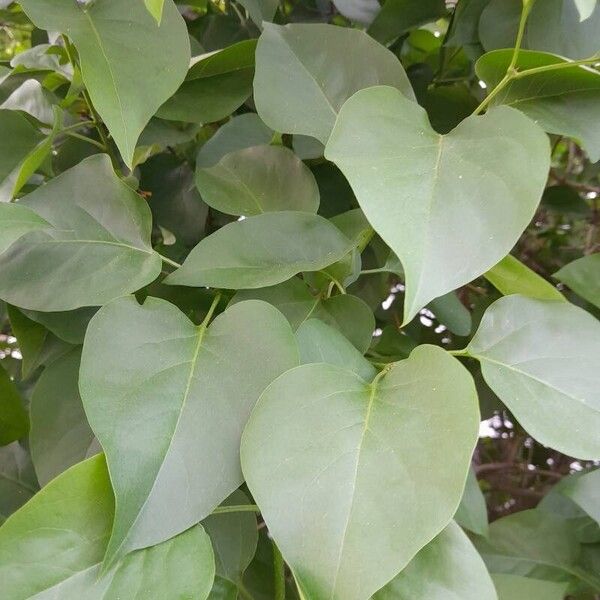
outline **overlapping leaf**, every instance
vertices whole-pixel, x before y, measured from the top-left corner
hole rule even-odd
[[[80,390],[89,422],[106,454],[117,504],[115,521],[105,561],[110,564],[130,551],[164,541],[203,519],[243,482],[239,462],[239,440],[249,414],[262,390],[277,376],[298,364],[298,349],[290,326],[276,309],[264,302],[250,301],[231,307],[211,325],[194,326],[175,306],[163,300],[148,298],[142,307],[132,296],[113,301],[101,309],[90,323],[84,346],[80,376]]]
[[[393,88],[380,86],[358,92],[343,106],[326,149],[326,156],[340,167],[350,182],[368,220],[401,260],[406,277],[405,322],[409,321],[428,302],[466,283],[485,272],[509,252],[532,217],[542,195],[549,166],[549,146],[545,135],[536,125],[517,111],[504,107],[489,111],[486,115],[469,117],[447,135],[441,136],[431,129],[425,111]]]
[[[394,364],[390,370],[369,384],[348,369],[328,364],[301,365],[278,378],[263,393],[244,432],[241,449],[243,473],[273,537],[291,567],[302,593],[311,599],[356,600],[367,598],[394,577],[416,553],[447,525],[458,506],[477,434],[479,418],[474,385],[469,374],[443,350],[432,346],[421,346],[405,361]]]

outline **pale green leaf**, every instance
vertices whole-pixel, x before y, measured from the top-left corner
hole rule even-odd
[[[50,224],[42,218],[35,212],[26,206],[19,204],[2,202],[0,205],[0,255],[10,247],[13,243],[26,234],[33,231],[51,228]]]
[[[401,260],[406,276],[406,292],[404,321],[408,322],[430,301],[469,282],[489,269],[509,252],[533,216],[545,186],[549,165],[549,143],[542,130],[516,110],[501,106],[481,116],[469,117],[447,135],[441,136],[432,130],[424,110],[393,88],[381,86],[358,92],[343,106],[325,151],[326,157],[336,163],[347,177],[368,220]]]
[[[454,517],[455,521],[462,527],[476,534],[486,536],[489,529],[486,502],[477,480],[474,470],[470,468],[461,502]]]
[[[263,21],[272,21],[279,5],[278,0],[238,0],[241,5],[247,10],[252,20],[258,27],[262,27]]]
[[[373,600],[498,600],[493,582],[482,559],[467,536],[455,522],[451,522],[443,531],[418,553],[405,569],[380,591],[374,595]]]
[[[8,374],[0,363],[0,447],[25,437],[29,429],[29,418],[20,395],[15,385],[11,380]]]
[[[47,486],[0,527],[0,574],[3,596],[12,600],[25,600],[31,598],[38,600],[121,600],[127,598],[142,597],[146,600],[163,600],[168,597],[206,599],[214,578],[214,560],[209,538],[200,525],[160,545],[131,554],[104,575],[100,571],[102,557],[110,532],[114,510],[114,501],[104,457],[99,455],[69,469]]]
[[[164,0],[144,0],[147,9],[154,18],[159,26],[162,19],[163,8],[164,4]]]
[[[600,51],[600,4],[595,0],[542,0],[534,2],[528,18],[522,48],[549,52],[574,59],[585,59],[593,56]],[[479,33],[483,44],[487,50],[514,47],[523,0],[491,0],[482,13],[479,26]]]
[[[71,466],[96,453],[98,449],[93,433],[88,424],[79,393],[78,385],[81,350],[77,348],[53,362],[45,369],[37,382],[32,395],[30,410],[31,416],[30,449],[39,484],[44,485]]]
[[[196,168],[205,168],[214,166],[228,154],[251,147],[268,144],[273,137],[273,131],[265,125],[256,113],[248,113],[236,116],[220,127],[217,131],[199,150],[196,159]]]
[[[242,437],[242,465],[246,480],[270,531],[294,574],[304,598],[338,600],[363,600],[378,590],[407,565],[411,559],[449,523],[459,503],[480,424],[475,388],[469,373],[441,348],[421,345],[407,360],[395,364],[370,384],[348,370],[329,364],[309,364],[292,369],[273,382],[260,397]]]
[[[278,285],[254,290],[243,290],[238,292],[232,301],[233,303],[249,299],[258,299],[268,302],[278,308],[288,319],[295,331],[309,318],[316,318],[337,329],[363,354],[371,344],[373,332],[376,326],[374,316],[368,305],[358,297],[349,294],[333,296],[327,298],[320,295],[313,295],[308,285],[298,278],[294,277]]]
[[[237,585],[241,582],[242,576],[255,554],[258,541],[258,534],[256,513],[248,511],[214,513],[203,520],[202,524],[211,539],[215,556],[216,574],[221,577]],[[221,508],[229,507],[233,510],[237,506],[242,506],[251,504],[248,498],[241,490],[236,490],[221,504]]]
[[[296,333],[298,344],[301,364],[326,363],[339,366],[355,373],[366,381],[371,381],[376,374],[376,370],[352,344],[337,330],[322,321],[313,318],[305,321],[301,324]]]
[[[471,333],[472,325],[472,321],[471,314],[453,291],[433,300],[429,303],[429,307],[441,324],[443,324],[453,333],[460,336],[466,336]]]
[[[319,205],[319,190],[313,174],[294,153],[285,147],[262,145],[227,153],[215,166],[196,169],[195,181],[204,201],[210,206],[226,214],[250,216],[268,212],[287,210],[291,211],[316,212]]]
[[[8,302],[27,309],[46,311],[59,311],[102,304],[117,296],[137,290],[155,279],[161,271],[161,261],[150,245],[151,217],[147,203],[116,176],[106,155],[94,155],[47,183],[19,201],[19,205],[30,209],[52,226],[22,236],[0,255],[0,297]]]
[[[343,103],[358,90],[376,85],[392,85],[409,98],[414,100],[414,94],[402,65],[392,53],[361,31],[324,24],[295,24],[284,26],[266,24],[256,51],[256,73],[254,81],[254,97],[259,115],[268,126],[280,132],[310,135],[326,143],[335,122],[336,117]]]
[[[600,525],[600,470],[595,470],[575,478],[571,478],[561,490],[561,493],[571,499],[577,504]]]
[[[315,214],[291,211],[283,211],[257,215],[226,225],[200,242],[187,257],[182,267],[167,277],[165,283],[172,285],[205,286],[233,289],[251,289],[274,285],[284,281],[301,271],[319,271],[338,261],[351,251],[352,243],[330,222]]]
[[[132,550],[161,542],[186,529],[204,518],[243,482],[239,461],[239,440],[249,414],[262,390],[276,377],[298,363],[298,349],[290,326],[276,309],[264,302],[252,301],[232,306],[209,327],[197,327],[175,306],[163,300],[149,297],[141,307],[133,297],[125,297],[105,305],[90,322],[84,345],[79,385],[88,420],[106,454],[117,503],[115,523],[106,558],[107,565]]]
[[[568,585],[568,583],[561,583],[507,574],[493,574],[492,578],[497,590],[499,600],[563,600],[565,596]]]
[[[483,275],[499,291],[504,295],[518,294],[529,297],[544,300],[565,300],[564,296],[554,286],[532,270],[512,255],[508,255]]]
[[[514,414],[521,425],[538,441],[569,455],[589,459],[600,458],[600,328],[600,323],[587,312],[567,302],[538,300],[516,295],[503,297],[495,302],[486,310],[478,330],[467,348],[467,353],[480,361],[485,381]]]
[[[578,568],[577,563],[580,553],[580,546],[576,538],[575,531],[567,520],[551,513],[539,510],[524,510],[494,521],[490,526],[489,538],[476,537],[474,543],[485,561],[491,573],[503,573],[564,582],[576,577],[594,586],[600,583],[592,574],[586,574]]]
[[[570,263],[559,270],[554,276],[558,280],[565,284],[581,297],[600,309],[600,253],[590,255],[585,256]]]
[[[74,43],[79,53],[83,80],[95,107],[110,131],[126,164],[131,165],[137,140],[145,126],[161,105],[174,93],[185,78],[190,60],[190,46],[185,24],[173,0],[165,0],[160,27],[148,11],[142,0],[130,0],[125,11],[123,3],[117,0],[81,3],[70,0],[23,0],[20,4],[32,21],[41,29],[64,32]]]

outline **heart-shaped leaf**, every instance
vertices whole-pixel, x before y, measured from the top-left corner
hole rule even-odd
[[[204,201],[210,206],[226,214],[250,216],[268,212],[288,210],[289,211],[316,212],[319,205],[319,190],[313,174],[294,153],[284,147],[262,145],[236,151],[225,155],[215,166],[196,169],[195,181]]]
[[[521,425],[538,441],[571,456],[589,459],[600,458],[600,328],[600,323],[587,312],[567,302],[538,300],[515,295],[499,299],[486,310],[478,330],[465,352],[480,361],[485,381],[515,415]]]
[[[61,599],[112,600],[139,597],[156,600],[172,597],[203,600],[208,597],[214,576],[214,559],[210,541],[201,524],[160,545],[133,553],[103,575],[100,571],[102,558],[110,532],[114,510],[114,501],[104,455],[99,455],[71,468],[48,485],[0,527],[0,572],[3,596],[14,600],[30,598],[45,600]]]
[[[172,285],[220,287],[230,289],[251,289],[274,285],[287,280],[301,271],[318,271],[341,259],[352,250],[352,243],[332,224],[322,217],[309,213],[289,211],[260,214],[226,225],[200,242],[188,256],[182,267],[167,277],[165,283]]]
[[[254,81],[254,98],[260,118],[271,128],[280,132],[310,135],[326,143],[335,122],[336,117],[344,102],[358,90],[376,85],[388,85],[396,87],[408,98],[414,99],[412,88],[400,62],[392,53],[363,32],[356,29],[337,27],[325,24],[294,24],[282,26],[266,23],[256,50],[256,73]]]
[[[302,365],[285,373],[271,384],[261,396],[244,431],[241,450],[243,473],[270,531],[289,564],[304,596],[316,600],[362,600],[369,597],[407,565],[414,555],[450,522],[461,496],[478,431],[479,417],[475,388],[469,373],[442,349],[431,346],[419,346],[406,361],[397,363],[368,383],[349,370],[329,364]]]
[[[205,517],[243,482],[239,461],[239,446],[241,433],[251,410],[263,389],[277,376],[298,364],[298,350],[291,328],[283,316],[271,306],[258,300],[237,304],[218,317],[210,327],[205,323],[198,328],[175,306],[163,300],[149,297],[141,307],[133,297],[125,297],[105,305],[90,322],[84,345],[80,375],[80,391],[91,427],[106,453],[117,504],[114,526],[105,560],[108,565],[132,550],[161,542],[186,529]]]
[[[190,44],[185,24],[173,0],[165,0],[160,25],[152,17],[141,0],[129,2],[125,11],[121,2],[76,2],[72,0],[22,0],[21,7],[39,28],[66,33],[78,49],[83,80],[95,107],[110,131],[126,164],[131,165],[137,140],[145,126],[161,105],[175,92],[186,76],[190,58]]]
[[[497,600],[494,584],[481,557],[467,536],[455,522],[451,522],[440,534],[419,552],[406,568],[381,590],[373,596],[373,600]]]
[[[25,225],[20,230],[15,227],[14,212],[1,205],[0,222],[8,215],[8,238],[0,233],[0,249],[5,245],[3,240],[14,241],[0,256],[0,298],[25,309],[48,311],[63,311],[85,306],[100,305],[120,295],[135,291],[154,280],[161,271],[161,259],[150,246],[151,216],[146,203],[116,176],[106,155],[94,155],[20,200],[18,206],[33,211],[39,218],[38,222],[28,213]],[[42,227],[43,218],[51,227]],[[33,231],[23,236],[26,227]]]
[[[516,110],[502,107],[490,111],[483,116],[470,116],[446,136],[433,131],[422,108],[393,88],[380,86],[358,92],[343,106],[325,151],[326,157],[336,163],[348,179],[368,220],[401,260],[406,276],[404,321],[408,322],[430,301],[469,282],[489,269],[508,253],[532,217],[542,195],[549,167],[549,143],[542,130]]]
[[[249,299],[256,299],[265,301],[272,304],[284,314],[295,331],[309,318],[315,318],[337,329],[362,353],[366,352],[371,343],[374,330],[376,326],[373,314],[368,305],[358,297],[347,294],[328,297],[321,295],[313,295],[308,285],[296,276],[278,285],[255,290],[241,290],[234,296],[233,303]]]

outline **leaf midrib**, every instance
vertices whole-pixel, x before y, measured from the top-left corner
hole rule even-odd
[[[138,511],[134,520],[118,547],[112,553],[112,555],[106,563],[105,568],[111,566],[121,549],[128,539],[139,518],[153,493],[166,459],[169,454],[187,402],[198,361],[202,344],[208,325],[205,323],[197,327],[197,340],[190,364],[190,368],[179,413],[171,436],[167,447],[162,458],[161,463],[156,471],[151,488],[150,488],[142,505]]]

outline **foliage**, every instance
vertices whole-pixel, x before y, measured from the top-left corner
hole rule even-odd
[[[0,595],[3,600],[155,599],[160,600],[593,600],[600,592],[600,161],[600,1],[591,0],[186,0],[0,0]]]

